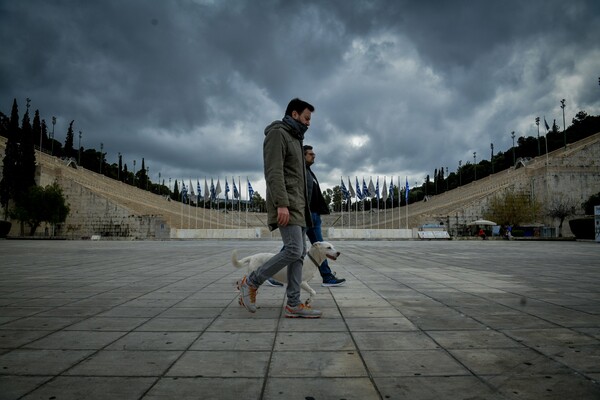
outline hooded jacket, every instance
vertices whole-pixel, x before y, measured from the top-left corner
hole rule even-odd
[[[312,227],[312,221],[310,213],[306,184],[306,170],[301,135],[289,125],[282,121],[275,121],[265,128],[265,136],[263,147],[264,172],[266,183],[266,190],[267,222],[271,231],[277,229],[277,207],[287,207],[290,215],[289,225],[296,225],[304,227]]]

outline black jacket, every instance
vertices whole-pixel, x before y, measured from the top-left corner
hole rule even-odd
[[[307,189],[310,207],[310,211],[316,213],[320,215],[329,214],[329,208],[325,201],[320,188],[318,181],[316,177],[309,167],[307,165],[306,169],[307,185]]]

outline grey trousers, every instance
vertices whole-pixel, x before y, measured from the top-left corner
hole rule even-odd
[[[304,257],[306,250],[306,243],[304,239],[305,228],[294,225],[289,225],[285,227],[279,227],[283,243],[284,249],[273,257],[260,267],[251,273],[248,278],[249,283],[253,286],[258,287],[280,270],[287,266],[288,285],[286,290],[287,300],[287,304],[294,307],[301,303],[300,296],[300,284],[302,280],[302,269]]]

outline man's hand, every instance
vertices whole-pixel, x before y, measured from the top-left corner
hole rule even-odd
[[[289,222],[289,211],[287,207],[278,207],[277,210],[277,219],[278,225],[285,227]]]

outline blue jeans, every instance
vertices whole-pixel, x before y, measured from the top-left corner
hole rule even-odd
[[[312,212],[311,215],[313,223],[313,227],[308,229],[306,233],[309,239],[311,244],[323,241],[322,233],[321,228],[322,223],[320,215],[318,213]],[[333,278],[333,275],[326,259],[319,267],[320,275],[325,279]]]

